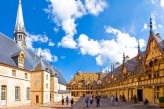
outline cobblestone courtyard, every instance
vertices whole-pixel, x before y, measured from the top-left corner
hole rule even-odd
[[[100,107],[97,108],[96,105],[96,103],[95,102],[87,108],[85,104],[85,98],[77,99],[79,98],[74,98],[75,100],[74,108],[73,109],[160,109],[159,106],[155,105],[152,105],[150,104],[146,106],[141,103],[135,104],[134,104],[130,102],[118,102],[118,105],[112,105],[109,100],[105,99],[101,99],[100,103]],[[70,109],[70,104],[68,105],[64,104],[66,105],[61,105],[61,103],[49,103],[51,104],[47,104],[43,106],[39,105],[22,106],[18,107],[8,108],[0,108],[1,109]]]

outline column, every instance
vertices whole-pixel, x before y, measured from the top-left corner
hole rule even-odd
[[[155,103],[155,93],[154,95],[155,91],[155,86],[152,86],[152,100],[154,105]]]

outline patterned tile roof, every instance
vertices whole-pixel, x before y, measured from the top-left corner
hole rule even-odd
[[[18,67],[17,65],[12,57],[14,57],[18,56],[21,51],[20,47],[15,42],[15,41],[11,39],[4,35],[5,34],[0,33],[0,63],[6,64],[11,66]],[[25,52],[24,69],[27,70],[32,71],[37,64],[38,64],[37,68],[35,69],[37,70],[42,69],[46,70],[46,68],[50,68],[47,70],[50,70],[51,68],[51,70],[50,74],[57,77],[59,82],[60,83],[64,85],[68,84],[67,83],[63,76],[61,72],[60,72],[50,64],[47,61],[43,60],[42,60],[43,62],[41,64],[39,63],[41,59],[40,58],[39,56],[38,56],[30,50],[26,49],[25,48]],[[40,66],[39,68],[39,65],[43,65],[43,63],[45,68],[42,67],[44,66]]]

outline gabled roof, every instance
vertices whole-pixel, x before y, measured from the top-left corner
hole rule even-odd
[[[33,71],[40,71],[41,70],[48,71],[47,67],[45,65],[42,60],[42,58],[36,65],[33,69]]]

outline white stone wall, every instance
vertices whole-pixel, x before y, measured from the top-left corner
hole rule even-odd
[[[43,91],[44,89],[43,96],[43,103],[46,104],[44,103],[49,103],[50,101],[50,74],[48,72],[44,72],[43,82],[44,80],[43,84],[44,83]],[[48,88],[47,86],[48,83]],[[48,78],[47,79],[47,77],[48,77]]]
[[[15,106],[19,105],[30,104],[31,100],[27,100],[26,97],[26,88],[29,87],[30,87],[30,73],[29,73],[26,71],[25,70],[21,70],[15,69],[16,71],[16,77],[12,76],[12,69],[14,68],[7,67],[0,65],[0,94],[1,92],[1,87],[2,85],[6,85],[7,87],[7,95],[6,106]],[[15,87],[18,86],[20,87],[20,101],[15,101]],[[29,78],[25,79],[25,73],[29,74],[28,75],[28,77]],[[1,106],[1,97],[0,99],[0,108]]]

